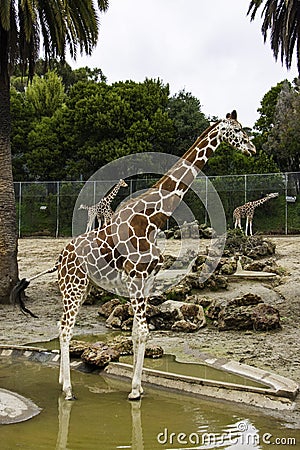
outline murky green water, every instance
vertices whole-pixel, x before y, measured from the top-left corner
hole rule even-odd
[[[216,369],[205,364],[183,363],[177,362],[174,355],[164,355],[163,357],[157,359],[145,358],[143,366],[151,369],[175,373],[183,375],[194,376],[200,378],[209,379],[248,386],[252,386],[264,388],[267,388],[267,386],[249,379],[245,377],[229,373]],[[119,332],[111,333],[105,333],[98,335],[87,335],[75,336],[74,339],[91,342],[103,341],[107,341],[120,334]],[[50,350],[59,349],[59,340],[56,339],[45,343],[35,343],[34,346],[48,349]],[[120,362],[132,364],[132,356],[120,357]]]
[[[61,397],[58,382],[58,369],[20,359],[1,358],[0,363],[0,386],[30,398],[43,409],[40,415],[26,422],[17,424],[0,426],[0,448],[4,450],[19,449],[32,450],[47,449],[91,450],[98,449],[103,450],[131,448],[135,450],[175,449],[184,448],[214,449],[219,448],[238,450],[300,448],[300,431],[284,427],[287,419],[278,420],[258,409],[250,409],[240,405],[196,399],[189,396],[181,396],[170,392],[146,388],[146,394],[141,402],[128,402],[127,397],[130,387],[128,383],[122,383],[94,374],[88,374],[72,371],[73,386],[78,400],[73,402],[66,402]],[[275,446],[275,439],[280,439],[284,444]]]
[[[181,363],[177,362],[174,355],[165,355],[161,358],[157,359],[145,358],[144,363],[144,367],[155,370],[178,374],[219,381],[247,386],[253,386],[263,388],[268,388],[266,385],[256,382],[245,377],[233,374],[220,370],[214,368],[204,364],[188,363]],[[120,362],[131,364],[133,359],[132,356],[125,356],[120,358]]]

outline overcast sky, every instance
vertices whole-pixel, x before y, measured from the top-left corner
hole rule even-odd
[[[183,89],[200,99],[202,112],[208,116],[224,117],[227,112],[237,108],[239,119],[243,125],[252,127],[259,116],[257,110],[264,95],[271,87],[286,78],[291,81],[297,76],[296,63],[289,72],[282,66],[280,61],[275,61],[268,41],[264,44],[261,29],[260,10],[254,22],[250,22],[250,17],[246,16],[250,0],[111,0],[107,13],[101,15],[100,40],[91,57],[78,57],[76,64],[70,62],[73,68],[85,66],[101,68],[109,83],[128,80],[143,81],[147,78],[159,78],[165,83],[169,84],[172,95]]]

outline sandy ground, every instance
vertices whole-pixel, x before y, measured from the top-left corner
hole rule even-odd
[[[292,379],[300,384],[300,333],[299,329],[300,309],[299,295],[300,291],[300,236],[287,237],[271,237],[276,244],[276,262],[289,272],[277,282],[248,280],[231,281],[227,290],[219,292],[202,292],[206,297],[233,298],[248,292],[258,293],[267,302],[279,308],[282,320],[282,327],[281,331],[265,332],[238,332],[226,331],[220,332],[212,325],[192,334],[164,332],[152,332],[149,340],[162,344],[167,352],[175,353],[183,358],[187,353],[195,356],[201,352],[232,359],[272,371]],[[60,318],[62,311],[61,300],[55,273],[46,275],[32,282],[27,290],[27,306],[40,318],[36,319],[24,315],[18,309],[8,305],[0,305],[1,335],[1,342],[5,344],[25,344],[50,340],[58,336],[57,322]],[[69,240],[63,239],[21,239],[19,243],[19,260],[20,278],[29,277],[43,270],[52,267],[60,251]],[[74,334],[97,334],[107,331],[104,322],[98,315],[96,306],[83,305],[77,320]],[[179,243],[174,242],[174,247]]]

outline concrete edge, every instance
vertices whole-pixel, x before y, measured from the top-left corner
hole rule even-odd
[[[207,380],[199,378],[153,370],[144,367],[142,378],[143,382],[157,388],[161,388],[171,390],[179,393],[219,400],[245,404],[251,406],[281,411],[286,410],[292,411],[295,408],[295,404],[293,400],[284,396],[280,396],[279,393],[273,390],[219,382],[214,380]],[[132,375],[132,365],[115,362],[110,364],[103,370],[106,376],[116,378],[130,380]]]

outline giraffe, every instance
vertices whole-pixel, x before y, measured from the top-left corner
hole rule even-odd
[[[94,221],[96,216],[100,227],[103,218],[103,226],[109,223],[114,213],[110,205],[112,201],[116,196],[118,192],[121,187],[128,187],[127,183],[121,178],[120,181],[116,184],[112,190],[108,195],[104,197],[97,203],[91,206],[81,204],[78,209],[83,209],[87,210],[88,214],[88,218],[87,222],[86,233],[92,230]]]
[[[264,203],[270,199],[278,197],[279,193],[270,193],[264,197],[255,201],[250,201],[236,208],[233,212],[233,218],[235,222],[235,228],[239,227],[240,229],[242,228],[241,223],[242,218],[246,217],[246,221],[245,234],[247,237],[248,227],[249,227],[250,234],[252,237],[252,224],[254,213],[256,208]]]
[[[67,400],[73,399],[70,371],[69,345],[78,312],[87,292],[89,283],[99,277],[101,281],[101,286],[105,288],[105,283],[122,284],[126,283],[134,315],[132,331],[133,351],[133,370],[131,391],[127,397],[131,400],[139,400],[143,392],[141,380],[148,328],[146,320],[146,308],[155,277],[162,265],[163,259],[156,241],[157,234],[182,200],[185,193],[209,158],[221,142],[225,141],[249,156],[257,151],[237,119],[237,114],[235,110],[229,116],[209,126],[197,139],[187,152],[149,189],[138,196],[130,199],[119,207],[114,215],[112,223],[76,237],[63,249],[53,269],[58,271],[58,280],[63,302],[63,313],[59,326],[60,352],[61,352],[59,381]],[[12,301],[24,307],[21,295],[31,280],[23,278],[12,291]]]

